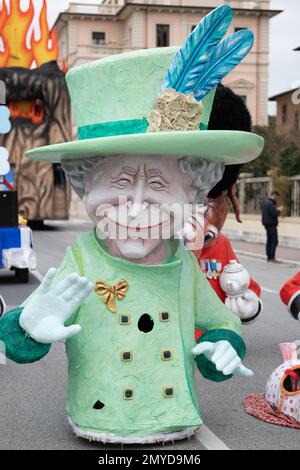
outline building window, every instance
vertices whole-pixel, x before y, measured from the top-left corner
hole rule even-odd
[[[197,25],[192,25],[191,30],[191,32],[195,29]]]
[[[286,124],[287,122],[287,117],[288,113],[287,110],[287,106],[285,103],[282,107],[282,124]]]
[[[105,44],[105,32],[93,32],[92,35],[92,44],[98,46],[96,45],[101,45]]]
[[[170,32],[170,26],[166,24],[157,24],[156,27],[156,46],[159,47],[168,47],[170,44],[169,38]]]
[[[242,100],[243,101],[246,106],[247,104],[247,95],[239,95]]]
[[[295,131],[299,131],[299,111],[297,111],[295,112],[294,121],[294,127]]]
[[[234,32],[236,32],[247,29],[246,27],[235,27],[234,30]]]

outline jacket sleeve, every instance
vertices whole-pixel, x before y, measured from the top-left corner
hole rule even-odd
[[[34,293],[34,291],[29,298],[25,300],[21,307],[17,308],[6,313],[0,320],[0,340],[5,344],[5,353],[7,358],[17,363],[23,364],[36,362],[44,357],[49,351],[51,347],[51,344],[41,344],[32,339],[20,326],[19,321],[20,315]],[[73,248],[68,248],[63,261],[57,271],[56,276],[53,282],[57,283],[73,272],[79,271]],[[72,324],[76,312],[74,312],[72,318],[68,320],[68,324]]]
[[[272,218],[276,220],[278,217],[280,213],[276,207],[275,203],[270,202],[267,206],[267,210],[269,214],[271,217]]]
[[[0,320],[0,340],[5,344],[5,354],[8,359],[20,364],[33,363],[43,358],[49,351],[51,347],[51,344],[41,344],[30,338],[24,330],[20,327],[19,320],[21,314],[23,310],[23,307],[19,307],[6,313]]]
[[[236,351],[240,358],[243,359],[246,352],[246,347],[241,335],[241,323],[238,317],[228,310],[224,304],[220,300],[215,292],[210,285],[197,265],[194,269],[195,273],[196,291],[196,328],[205,332],[199,339],[198,343],[206,341],[213,342],[217,342],[223,340],[227,340]],[[203,355],[201,355],[196,358],[198,369],[205,378],[218,382],[230,379],[232,375],[226,376],[217,370],[214,364]]]
[[[261,288],[259,284],[252,278],[250,280],[249,289],[253,292],[259,297],[261,296]]]

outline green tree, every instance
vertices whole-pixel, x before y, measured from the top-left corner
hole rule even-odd
[[[294,176],[300,174],[300,148],[293,142],[289,142],[284,148],[281,153],[281,162],[280,160],[281,173],[286,176]]]
[[[253,131],[265,139],[265,146],[263,151],[259,158],[243,166],[242,171],[252,173],[256,176],[267,176],[274,167],[278,169],[281,175],[286,176],[294,176],[300,174],[300,137],[295,135],[292,139],[289,139],[279,135],[276,132],[276,124],[275,117],[271,116],[269,119],[269,126],[267,127],[257,126],[253,128]]]
[[[267,127],[258,126],[254,127],[253,131],[265,139],[265,146],[263,151],[259,158],[248,164],[244,165],[242,171],[246,172],[250,172],[254,174],[254,176],[266,176],[268,172],[273,167],[280,167],[281,163],[281,157],[282,149],[285,148],[286,143],[284,138],[276,134],[276,128],[275,121],[274,117],[269,117],[269,126]]]

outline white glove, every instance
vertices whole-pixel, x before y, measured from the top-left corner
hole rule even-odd
[[[67,339],[81,331],[81,327],[75,324],[68,327],[63,326],[66,321],[77,309],[85,299],[89,296],[93,289],[93,285],[85,278],[73,273],[61,282],[52,287],[52,282],[56,273],[56,269],[50,268],[39,287],[34,293],[28,303],[24,308],[19,321],[21,327],[36,341],[42,343],[51,343]]]
[[[205,341],[201,343],[194,347],[192,351],[195,356],[203,354],[207,359],[215,364],[217,371],[221,372],[225,375],[237,375],[243,377],[249,377],[253,376],[253,372],[249,369],[245,367],[242,363],[240,358],[235,350],[228,341],[223,340],[215,343]]]
[[[251,321],[251,323],[259,317],[259,315],[262,311],[262,305],[257,295],[252,291],[248,289],[241,296],[237,297],[227,297],[225,301],[226,306],[232,313],[236,314],[240,318],[242,322],[249,324]]]

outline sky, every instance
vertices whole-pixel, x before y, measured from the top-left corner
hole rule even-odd
[[[273,18],[270,23],[270,57],[269,80],[269,96],[270,96],[300,85],[300,52],[293,52],[293,49],[300,46],[300,0],[271,0],[271,9],[285,10],[281,14]],[[48,17],[50,25],[52,25],[59,13],[67,8],[70,2],[67,0],[47,0],[48,6]],[[99,3],[99,1],[93,0],[82,0],[80,1],[72,0],[73,3]],[[275,111],[275,106],[271,102],[269,111],[273,114]],[[41,4],[42,0],[33,0],[37,7]],[[28,0],[21,0],[25,7]]]

